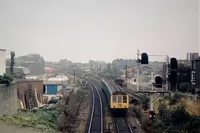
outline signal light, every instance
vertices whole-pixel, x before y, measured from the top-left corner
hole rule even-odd
[[[176,58],[171,58],[170,61],[170,68],[173,69],[178,69],[178,63]]]
[[[148,64],[149,63],[148,58],[148,54],[146,53],[142,53],[141,56],[141,61],[140,59],[141,64]]]

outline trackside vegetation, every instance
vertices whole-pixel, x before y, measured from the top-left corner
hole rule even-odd
[[[9,85],[13,80],[12,76],[8,74],[2,74],[4,75],[0,75],[0,84],[4,84]]]
[[[57,125],[58,112],[59,111],[53,108],[48,108],[50,109],[40,109],[33,112],[28,111],[26,112],[22,111],[12,116],[4,116],[0,117],[0,120],[8,124],[24,127],[29,127],[47,131],[56,131]]]
[[[199,116],[200,107],[198,110],[198,101],[188,102],[190,100],[179,94],[175,94],[174,96],[168,96],[158,100],[157,116],[158,120],[159,121],[163,131],[166,133],[199,133],[200,131],[200,114]],[[196,104],[196,107],[193,107],[193,104]]]

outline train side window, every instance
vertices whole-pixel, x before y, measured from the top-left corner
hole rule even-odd
[[[123,96],[123,103],[127,103],[127,96]]]
[[[113,103],[117,103],[117,99],[115,95],[113,95]]]
[[[122,103],[122,99],[121,96],[118,96],[118,103]]]

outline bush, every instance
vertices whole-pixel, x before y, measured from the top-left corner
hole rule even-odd
[[[181,101],[179,100],[184,97],[185,96],[183,96],[179,94],[175,93],[174,96],[169,99],[169,105],[173,105]]]
[[[3,77],[11,82],[13,81],[13,77],[12,76],[8,74],[4,74]]]
[[[196,133],[200,132],[200,117],[195,116],[191,116],[193,117],[190,117],[188,121],[186,122],[184,126],[186,130],[190,131],[192,133]]]
[[[4,76],[0,76],[0,84],[4,84],[9,85],[13,80],[12,76],[11,76],[7,74],[2,75]]]
[[[58,111],[54,109],[40,109],[34,112],[20,112],[12,116],[8,116],[0,117],[0,120],[5,122],[9,124],[18,125],[24,127],[30,127],[39,129],[43,130],[47,130],[52,131],[56,130],[57,119],[58,115]]]
[[[196,133],[200,131],[200,117],[196,116],[191,116],[187,113],[185,109],[181,107],[182,108],[177,108],[173,110],[171,110],[167,109],[165,105],[160,105],[159,108],[159,117],[161,120],[164,126],[164,129],[166,133],[186,132]]]
[[[182,124],[189,119],[189,115],[184,108],[179,108],[177,109],[172,111],[171,114],[171,121],[173,125],[178,125]]]
[[[165,101],[166,100],[169,100],[170,98],[170,96],[164,96]]]

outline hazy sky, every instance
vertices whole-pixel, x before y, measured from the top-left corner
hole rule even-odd
[[[62,58],[67,58],[68,60],[86,62],[91,59],[96,60],[101,60],[110,61],[116,58],[136,58],[136,52],[138,48],[143,52],[147,52],[151,54],[167,54],[180,58],[186,58],[186,52],[199,52],[199,9],[200,5],[197,0],[0,0],[0,48],[5,48],[9,51],[14,50],[18,56],[30,53],[40,53],[47,61],[57,61]],[[162,59],[154,57],[150,57],[151,60]]]

